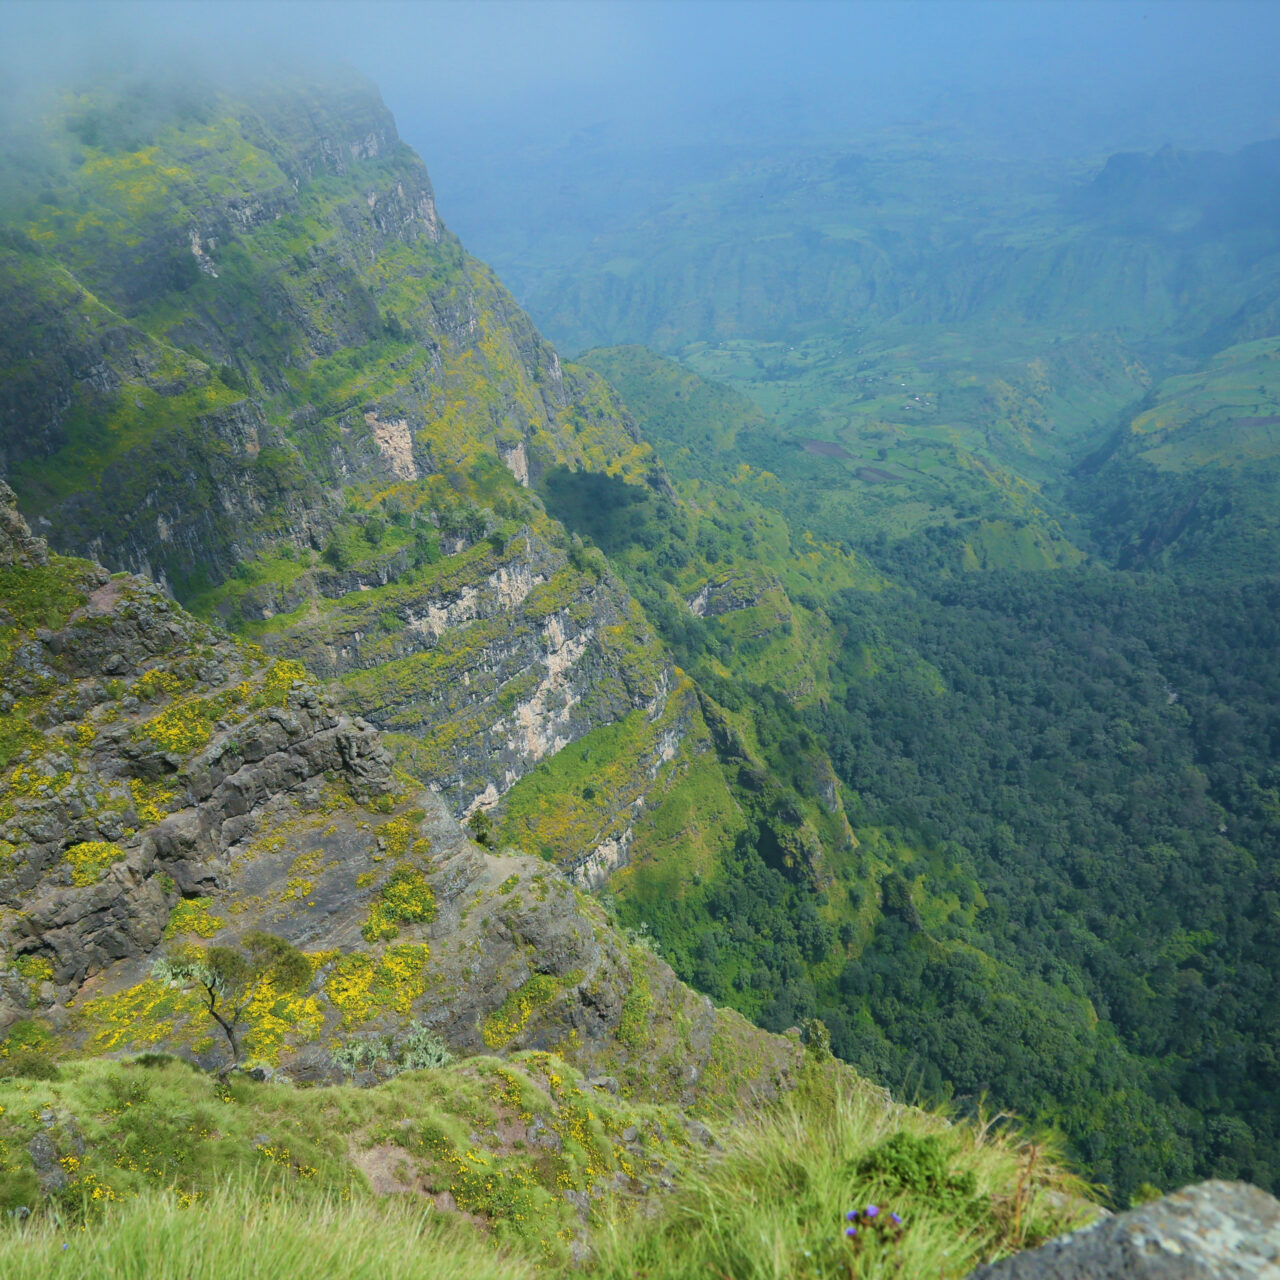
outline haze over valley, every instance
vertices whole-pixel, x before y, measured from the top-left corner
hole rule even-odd
[[[429,1238],[448,1274],[864,1275],[955,1275],[1058,1234],[1101,1203],[1120,1210],[1206,1178],[1280,1186],[1280,108],[1270,64],[1280,18],[1265,4],[548,3],[7,5],[0,141],[0,1061],[0,1204],[34,1225],[0,1247],[38,1276],[62,1222],[118,1213],[114,1259],[197,1199],[212,1242],[266,1178],[282,1242],[317,1190],[346,1227],[299,1237],[294,1265],[365,1274],[309,1248],[386,1231],[378,1275],[401,1275]],[[736,1184],[783,1208],[759,1252],[717,1217]],[[840,1214],[877,1200],[907,1214],[890,1226]]]

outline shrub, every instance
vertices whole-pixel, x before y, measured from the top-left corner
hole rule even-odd
[[[153,966],[153,975],[163,983],[197,987],[212,1020],[221,1028],[229,1042],[233,1067],[241,1062],[240,1029],[255,999],[268,988],[280,994],[301,990],[309,981],[313,972],[306,956],[281,937],[257,931],[246,934],[236,946],[190,947],[177,949],[159,957]]]
[[[973,1199],[976,1193],[976,1179],[973,1171],[953,1172],[946,1146],[938,1135],[918,1136],[903,1129],[875,1146],[856,1162],[853,1172],[865,1181],[874,1180],[889,1187],[929,1195],[940,1207],[959,1208]]]
[[[45,1052],[38,1049],[25,1048],[13,1053],[7,1060],[0,1060],[0,1074],[12,1078],[49,1081],[59,1079],[61,1074],[55,1061]]]
[[[405,1037],[401,1059],[404,1070],[437,1069],[447,1067],[454,1061],[454,1057],[442,1039],[423,1024],[416,1024]]]

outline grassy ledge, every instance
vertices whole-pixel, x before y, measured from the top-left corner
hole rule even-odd
[[[745,1120],[723,1119],[711,1134],[671,1107],[631,1104],[586,1082],[550,1054],[523,1054],[408,1074],[376,1088],[304,1089],[234,1077],[223,1083],[160,1055],[123,1062],[63,1062],[55,1079],[0,1079],[0,1158],[7,1211],[0,1220],[0,1273],[15,1280],[60,1276],[187,1280],[290,1277],[310,1273],[345,1277],[634,1276],[780,1280],[784,1277],[962,1277],[975,1266],[1081,1224],[1092,1212],[1082,1185],[1058,1165],[1054,1153],[1001,1123],[957,1123],[900,1104],[811,1053],[798,1091]],[[852,1209],[859,1234],[847,1235]]]

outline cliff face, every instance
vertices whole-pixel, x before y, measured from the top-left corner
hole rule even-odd
[[[393,744],[418,778],[439,788],[456,815],[494,805],[515,780],[566,744],[633,711],[660,718],[675,675],[626,588],[545,514],[531,487],[548,466],[605,470],[651,490],[667,484],[649,448],[638,441],[614,394],[594,373],[564,366],[485,266],[470,259],[439,220],[427,174],[370,88],[289,86],[233,100],[203,89],[68,98],[47,124],[40,188],[4,209],[9,229],[0,245],[0,459],[30,516],[61,550],[150,576],[182,600],[255,636],[270,652],[300,656],[321,676],[341,680],[345,706],[395,734]]]
[[[612,723],[638,707],[655,716],[662,711],[671,675],[645,619],[599,555],[555,543],[545,520],[520,524],[509,537],[482,539],[458,553],[412,571],[312,576],[291,583],[286,594],[273,591],[258,596],[256,633],[271,650],[295,655],[320,676],[338,680],[351,704],[397,737],[406,767],[438,787],[458,813],[489,806],[531,767],[600,724]]]
[[[129,109],[129,102],[93,102],[54,121],[45,145],[72,153],[30,207],[9,209],[0,346],[8,366],[2,416],[3,461],[29,511],[51,518],[59,547],[84,551],[95,541],[108,562],[150,567],[179,588],[200,569],[215,582],[267,541],[284,533],[296,546],[327,524],[322,497],[358,481],[409,481],[444,472],[458,491],[475,463],[506,465],[517,487],[550,460],[625,466],[643,475],[650,455],[635,442],[607,393],[585,373],[566,370],[487,269],[470,259],[438,220],[427,174],[371,91],[313,97],[300,88],[271,100],[229,101],[211,94],[183,113],[174,105],[140,137],[106,138],[97,120]],[[172,483],[187,463],[197,472],[185,485]]]
[[[335,698],[325,715],[364,717],[405,772],[491,841],[533,852],[593,890],[613,880],[627,913],[713,891],[737,843],[756,841],[803,893],[823,891],[853,843],[835,786],[820,799],[768,777],[812,774],[795,707],[758,726],[744,690],[726,689],[738,710],[719,709],[668,656],[648,618],[674,643],[691,628],[719,653],[714,678],[775,685],[797,704],[819,700],[837,638],[816,610],[793,605],[798,590],[826,595],[860,580],[854,563],[799,541],[753,497],[767,473],[734,471],[736,488],[678,492],[601,375],[560,362],[486,267],[469,258],[439,220],[427,175],[370,89],[293,86],[231,98],[202,90],[69,98],[47,119],[36,176],[0,185],[0,387],[0,452],[25,512],[59,549],[152,577],[201,619],[216,620],[278,659],[303,661]],[[615,511],[653,517],[630,552],[609,537]],[[660,587],[635,569],[647,553]],[[724,576],[736,558],[754,567]]]
[[[460,1052],[552,1047],[586,1069],[611,1071],[633,1095],[695,1102],[704,1096],[745,1097],[776,1091],[794,1065],[795,1045],[760,1032],[687,990],[656,957],[617,934],[597,907],[539,859],[486,852],[467,841],[438,798],[395,771],[375,729],[335,707],[300,666],[219,636],[143,580],[44,553],[0,488],[0,658],[6,702],[0,778],[0,1037],[35,1020],[64,1043],[92,1053],[153,1046],[184,1050],[211,1066],[225,1053],[193,995],[165,988],[150,972],[164,947],[206,940],[228,943],[256,927],[280,934],[306,951],[314,969],[309,989],[251,1011],[248,1047],[257,1061],[285,1064],[298,1078],[333,1079],[332,1048],[354,1035],[427,1027]],[[723,1067],[745,1053],[748,1069],[731,1075]]]

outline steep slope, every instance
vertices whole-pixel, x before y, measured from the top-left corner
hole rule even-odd
[[[1097,504],[1099,535],[1141,547],[1135,531],[1173,529],[1157,560],[1181,569],[1183,580],[1012,561],[978,574],[974,519],[941,527],[926,539],[871,542],[867,550],[892,577],[875,590],[839,590],[835,548],[817,560],[827,571],[800,583],[786,551],[747,504],[750,465],[771,427],[748,401],[640,348],[598,350],[583,357],[619,387],[689,502],[739,503],[738,536],[724,535],[722,576],[741,579],[753,559],[805,603],[793,629],[806,637],[787,669],[793,680],[820,668],[816,697],[794,696],[790,716],[767,692],[788,685],[752,669],[771,649],[718,629],[749,601],[731,592],[694,627],[660,608],[663,582],[644,547],[654,527],[674,583],[706,569],[642,504],[554,505],[573,527],[590,528],[669,635],[680,660],[717,700],[707,717],[741,759],[754,755],[811,801],[823,792],[804,761],[827,760],[857,842],[828,860],[829,882],[799,886],[760,830],[698,888],[625,882],[669,959],[701,988],[775,1027],[814,1012],[829,1025],[836,1050],[893,1087],[972,1097],[985,1093],[1061,1126],[1096,1176],[1124,1192],[1141,1180],[1174,1183],[1196,1173],[1275,1181],[1276,1119],[1269,1097],[1276,1010],[1268,985],[1238,990],[1229,973],[1275,973],[1273,760],[1274,498],[1269,433],[1274,342],[1232,348],[1202,370],[1165,381],[1079,484],[1072,501]],[[773,526],[802,519],[807,490],[782,463],[768,499]],[[725,673],[751,691],[744,707]],[[823,650],[827,627],[840,643]]]
[[[1079,465],[1072,498],[1090,516],[1099,542],[1121,567],[1172,569],[1211,579],[1273,575],[1280,550],[1280,339],[1270,337],[1228,347],[1203,364],[1160,382],[1105,446]]]
[[[300,550],[309,529],[291,527],[279,498],[311,499],[314,484],[330,490],[360,479],[394,481],[455,472],[502,455],[519,479],[553,461],[582,464],[589,455],[643,471],[643,455],[609,403],[583,375],[565,371],[487,270],[470,259],[439,223],[426,174],[370,88],[321,95],[296,86],[245,101],[215,95],[153,103],[146,92],[67,102],[39,141],[45,154],[69,156],[29,205],[6,209],[13,230],[6,259],[6,352],[19,364],[5,411],[5,462],[30,510],[57,514],[61,544],[99,542],[107,556],[181,585],[193,575],[191,528],[215,582],[273,533],[284,531]],[[173,453],[201,478],[174,485],[162,459]],[[182,437],[198,425],[226,449],[192,448]],[[133,115],[138,136],[107,133],[105,121]],[[221,483],[208,467],[218,452],[235,480]],[[67,507],[83,514],[86,525],[66,524]],[[32,352],[31,334],[47,335]]]
[[[668,967],[609,927],[600,910],[537,859],[487,853],[466,841],[437,798],[394,771],[374,729],[335,710],[296,663],[278,661],[208,630],[144,581],[81,561],[50,557],[28,535],[3,489],[0,590],[6,711],[0,829],[5,1052],[48,1039],[95,1054],[150,1047],[183,1048],[211,1066],[227,1054],[194,993],[167,988],[151,971],[164,947],[194,941],[228,942],[261,927],[305,948],[315,976],[300,996],[270,993],[249,1011],[246,1045],[254,1061],[285,1064],[296,1079],[335,1079],[333,1048],[375,1030],[400,1041],[417,1025],[462,1053],[553,1047],[584,1068],[615,1073],[629,1095],[684,1100],[774,1092],[796,1052],[678,985]]]
[[[231,97],[198,85],[107,89],[60,99],[35,138],[10,155],[0,267],[5,301],[0,310],[0,459],[28,512],[62,549],[151,575],[180,599],[341,682],[343,704],[389,731],[400,760],[462,815],[490,808],[516,780],[565,745],[633,714],[646,726],[624,792],[660,811],[682,740],[706,735],[695,700],[685,693],[648,624],[618,579],[546,517],[529,487],[549,467],[607,472],[660,492],[667,482],[608,387],[590,372],[563,366],[487,269],[470,258],[439,221],[427,175],[369,86],[356,83],[319,90],[295,83]],[[571,858],[615,863],[626,814],[611,811]]]

